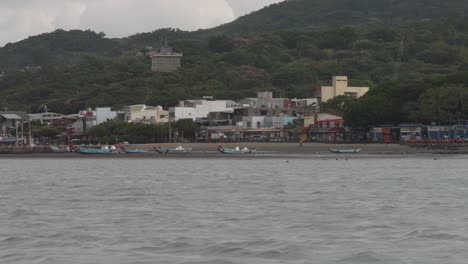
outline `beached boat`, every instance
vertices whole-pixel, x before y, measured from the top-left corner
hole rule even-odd
[[[147,150],[141,149],[129,149],[121,148],[124,153],[129,154],[144,154],[151,153]]]
[[[242,148],[238,147],[232,148],[225,148],[219,145],[218,150],[219,151],[224,154],[249,154],[256,153],[257,151],[256,149],[252,148],[248,148],[246,147]]]
[[[339,149],[329,148],[329,150],[333,153],[341,153],[339,154],[344,153],[342,154],[347,153],[360,153],[361,151],[361,149]]]
[[[60,148],[55,146],[51,146],[50,148],[50,152],[53,153],[59,153],[57,154],[64,153],[72,153],[77,152],[78,147],[75,145],[70,145],[64,148]]]
[[[53,153],[69,153],[74,152],[68,148],[63,148],[63,149],[53,146],[50,149],[50,151]]]
[[[179,154],[190,153],[192,152],[192,148],[186,148],[182,146],[180,146],[174,149],[164,148],[159,147],[155,148],[155,151],[161,154]]]
[[[111,154],[115,152],[117,152],[116,151],[115,147],[92,148],[81,147],[75,152],[82,154]]]

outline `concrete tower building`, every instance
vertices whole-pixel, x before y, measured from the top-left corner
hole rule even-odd
[[[150,54],[152,61],[152,71],[157,72],[173,72],[181,67],[181,58],[183,57],[183,53],[177,53],[173,52],[173,48],[166,43],[165,45],[161,47],[159,52],[154,52]]]
[[[332,82],[332,86],[321,86],[321,101],[326,102],[333,98],[341,95],[345,95],[353,97],[358,98],[364,95],[369,91],[369,87],[348,87],[348,76],[333,76]]]

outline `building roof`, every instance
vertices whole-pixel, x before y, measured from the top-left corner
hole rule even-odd
[[[24,121],[28,121],[30,120],[29,116],[26,112],[20,111],[0,111],[0,115],[2,115],[13,114],[18,116]]]
[[[0,114],[0,116],[1,116],[6,119],[13,120],[19,120],[23,119],[19,116],[15,114]]]

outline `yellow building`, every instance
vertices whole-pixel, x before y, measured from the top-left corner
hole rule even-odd
[[[139,105],[124,106],[123,110],[124,118],[125,122],[132,123],[156,124],[165,123],[169,122],[169,112],[165,110],[160,106],[155,107],[151,106],[147,106],[143,104]]]
[[[357,98],[358,98],[364,95],[369,91],[369,87],[348,87],[348,76],[334,76],[332,80],[332,86],[321,86],[321,101],[326,102],[331,99],[338,96],[343,95],[351,96]]]

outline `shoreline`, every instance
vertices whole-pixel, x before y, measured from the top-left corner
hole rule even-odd
[[[170,148],[174,148],[181,145],[187,147],[191,147],[194,152],[186,154],[159,154],[155,152],[140,154],[130,154],[122,153],[102,154],[86,155],[75,153],[6,153],[0,154],[0,159],[15,159],[19,158],[34,159],[38,158],[51,159],[162,159],[347,159],[370,158],[399,158],[412,157],[429,158],[452,157],[468,157],[468,150],[464,144],[461,149],[445,148],[432,148],[394,144],[377,144],[373,143],[365,144],[336,144],[314,143],[305,143],[301,146],[297,143],[227,143],[223,144],[217,143],[177,143],[167,144],[124,145],[123,147],[129,149],[143,149],[151,151],[156,147]],[[222,154],[215,149],[220,145],[229,148],[238,146],[255,148],[259,151],[254,154]],[[342,149],[357,148],[362,149],[361,153],[349,154],[341,154],[331,153],[328,148],[338,148]]]

